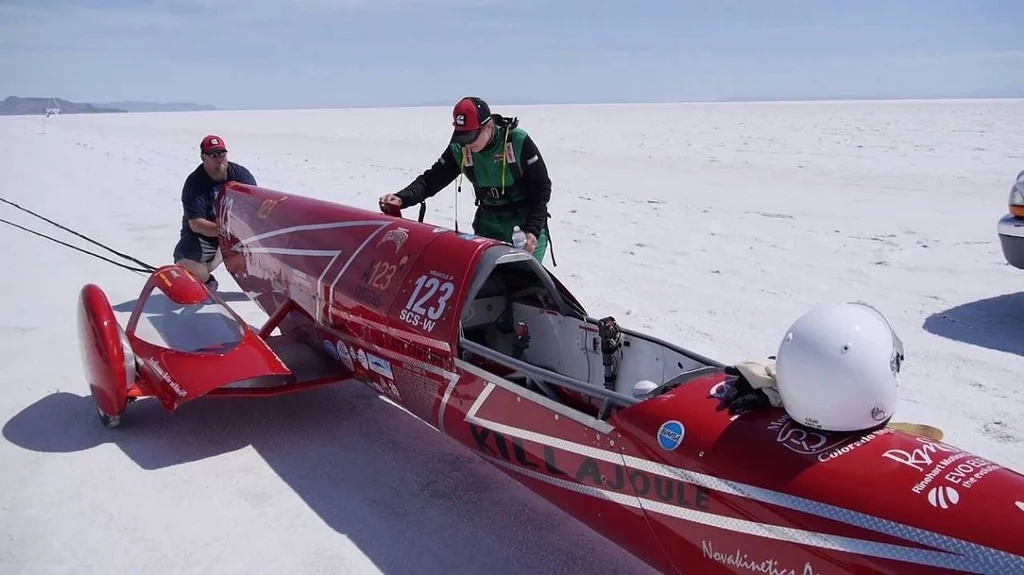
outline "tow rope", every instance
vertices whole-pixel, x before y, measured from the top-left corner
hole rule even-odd
[[[0,198],[0,201],[33,216],[102,248],[124,259],[137,264],[141,267],[134,267],[114,260],[31,229],[4,219],[0,218],[1,222],[75,250],[97,258],[127,270],[140,273],[153,273],[157,268],[131,256],[115,250],[80,233],[4,198]]]

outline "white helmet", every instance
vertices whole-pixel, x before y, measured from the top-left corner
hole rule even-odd
[[[790,327],[779,348],[776,361],[776,382],[785,410],[795,422],[819,429],[838,432],[866,430],[884,425],[893,415],[897,402],[897,391],[900,381],[900,366],[904,358],[902,344],[883,315],[870,305],[860,302],[847,302],[842,304],[821,306],[803,315]]]
[[[657,388],[658,384],[649,380],[641,380],[635,384],[633,389],[632,394],[635,399],[642,399],[649,393]]]

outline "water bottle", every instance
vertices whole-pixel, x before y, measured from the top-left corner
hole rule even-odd
[[[515,226],[513,232],[512,237],[513,245],[519,249],[523,249],[526,243],[526,234],[521,230],[519,226]]]

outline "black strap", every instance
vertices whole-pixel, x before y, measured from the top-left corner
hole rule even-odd
[[[544,228],[547,232],[548,240],[548,248],[551,254],[552,262],[553,267],[557,267],[557,262],[555,256],[549,223],[550,217],[552,216],[548,212],[545,219]]]
[[[500,204],[488,204],[480,203],[480,194],[476,191],[476,200],[475,204],[477,208],[483,211],[493,213],[504,213],[528,208],[525,198],[515,200]]]
[[[520,158],[516,155],[516,161],[508,163],[513,171],[514,178],[516,183],[523,181],[524,177],[524,173],[522,167],[520,163]],[[505,153],[505,150],[502,151]]]

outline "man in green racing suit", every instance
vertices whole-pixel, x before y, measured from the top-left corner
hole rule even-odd
[[[450,143],[436,162],[397,194],[388,194],[380,198],[382,208],[389,204],[400,209],[418,204],[441,191],[461,174],[473,185],[477,210],[473,223],[474,234],[511,243],[513,231],[517,225],[526,235],[525,250],[542,262],[550,242],[547,225],[551,183],[544,160],[532,139],[518,124],[518,119],[492,114],[487,103],[477,97],[465,97],[453,109],[454,131]]]

